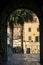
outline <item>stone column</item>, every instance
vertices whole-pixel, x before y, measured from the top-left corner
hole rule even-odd
[[[23,42],[23,46],[24,54],[26,54],[26,42]]]

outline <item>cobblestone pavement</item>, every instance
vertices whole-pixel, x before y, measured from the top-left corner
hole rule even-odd
[[[38,54],[15,54],[12,52],[10,47],[9,46],[7,51],[8,51],[7,55],[8,53],[8,60],[6,65],[40,65],[39,60],[40,62],[40,55]]]

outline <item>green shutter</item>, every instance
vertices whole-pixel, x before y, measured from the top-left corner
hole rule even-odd
[[[38,35],[38,42],[40,42],[40,37]]]

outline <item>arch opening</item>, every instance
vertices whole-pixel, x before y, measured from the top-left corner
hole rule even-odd
[[[12,11],[14,12],[10,14],[7,20],[7,35],[8,33],[7,38],[7,45],[8,45],[7,49],[8,47],[7,52],[9,49],[9,46],[13,54],[27,54],[27,56],[30,55],[33,57],[34,56],[38,56],[38,57],[37,61],[40,61],[40,32],[39,26],[40,26],[39,20],[36,14],[32,11],[28,9],[18,9],[14,11]],[[10,52],[11,51],[9,51],[9,52]],[[36,59],[35,58],[35,60],[36,60]],[[38,59],[39,59],[39,60],[38,60]]]

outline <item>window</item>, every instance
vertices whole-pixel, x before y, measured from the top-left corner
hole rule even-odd
[[[35,39],[36,42],[40,42],[40,37],[38,36],[36,36]]]
[[[36,42],[38,42],[38,36],[36,36],[35,39]]]
[[[31,28],[29,28],[29,32],[31,32]]]
[[[37,18],[34,18],[34,22],[38,21],[37,20]]]
[[[39,32],[39,28],[37,28],[37,32]]]
[[[31,36],[29,36],[29,40],[31,40]]]

